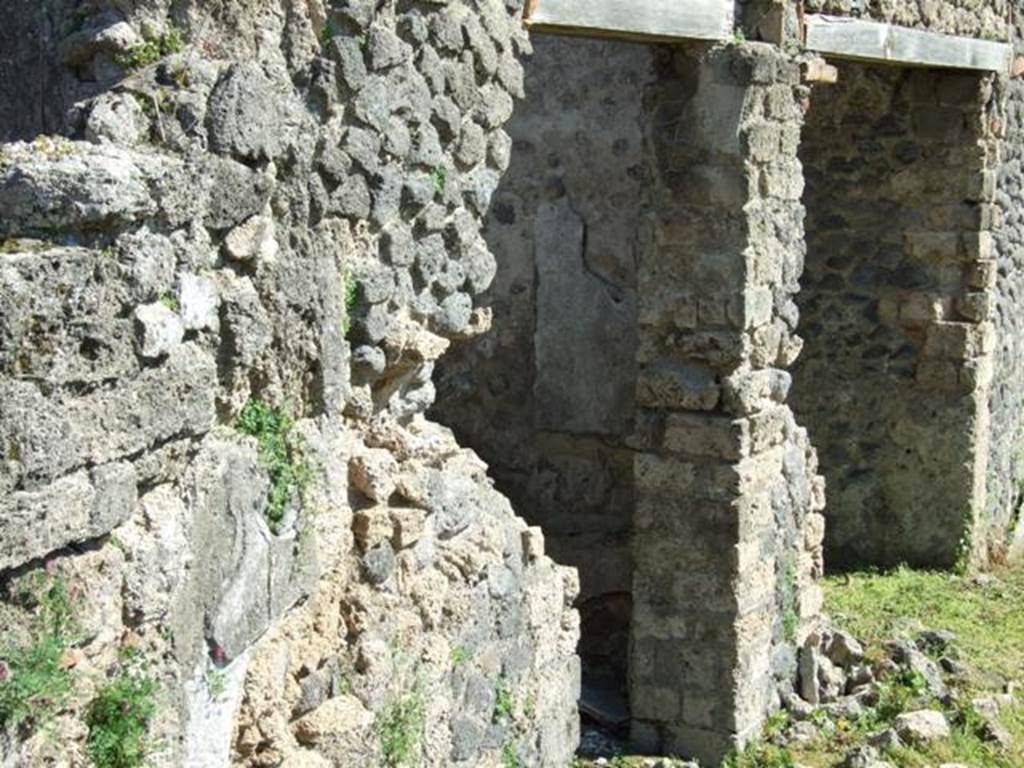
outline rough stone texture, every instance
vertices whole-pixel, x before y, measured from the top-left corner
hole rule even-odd
[[[791,377],[786,371],[799,349],[792,298],[802,266],[802,174],[796,151],[807,96],[796,63],[760,44],[722,48],[702,56],[664,53],[649,135],[657,157],[657,204],[648,245],[639,258],[638,422],[652,425],[635,458],[634,570],[630,678],[634,740],[647,749],[696,755],[710,763],[758,731],[780,688],[791,690],[796,676],[796,646],[814,627],[819,612],[823,486],[813,449],[785,403]]]
[[[493,279],[494,259],[480,234],[481,220],[508,159],[508,138],[501,129],[522,89],[519,55],[529,49],[516,3],[470,0],[439,4],[169,3],[154,0],[128,4],[54,2],[13,11],[5,27],[0,138],[24,140],[0,145],[0,569],[5,580],[22,578],[46,561],[83,599],[82,679],[58,726],[66,753],[82,753],[84,707],[126,640],[142,649],[162,687],[153,733],[163,740],[153,764],[170,766],[384,764],[381,732],[396,704],[415,698],[424,708],[423,732],[413,734],[417,765],[494,765],[513,751],[524,765],[564,766],[578,741],[575,572],[556,565],[486,476],[486,465],[421,415],[433,401],[432,367],[451,342],[486,325],[475,299]],[[290,416],[288,462],[303,467],[272,526],[266,518],[273,479],[256,440],[239,432],[235,420],[253,398]],[[179,29],[185,49],[128,73],[123,53]],[[52,757],[53,748],[32,737],[2,740],[0,763],[38,765]],[[499,686],[516,705],[507,722],[493,715]]]
[[[989,456],[985,529],[979,530],[979,537],[993,555],[1007,554],[1015,558],[1024,557],[1024,519],[1021,515],[1024,473],[1024,392],[1020,386],[1021,362],[1024,358],[1024,278],[1024,219],[1019,204],[1024,188],[1024,83],[1019,79],[997,82],[1006,101],[1003,123],[1005,130],[996,194],[996,205],[1000,220],[994,231],[994,249],[997,268],[994,278],[994,309],[993,316],[997,337],[993,358],[993,377],[989,406],[992,427]],[[1020,32],[1018,28],[1015,39],[1020,47]]]
[[[632,512],[632,463],[627,442],[633,429],[636,261],[650,176],[644,145],[644,89],[653,79],[653,48],[643,45],[538,36],[525,67],[526,100],[519,104],[507,128],[512,140],[511,161],[494,196],[484,235],[499,264],[494,283],[483,299],[493,309],[493,329],[482,337],[459,344],[439,364],[437,416],[488,461],[498,483],[528,519],[543,528],[551,555],[580,569],[583,673],[609,673],[613,687],[624,688],[632,569],[629,541]]]
[[[991,76],[877,68],[844,63],[837,85],[815,91],[801,150],[807,178],[808,256],[798,301],[806,346],[795,368],[794,408],[810,431],[830,487],[825,559],[833,569],[863,564],[952,566],[972,537],[972,520],[984,531],[984,488],[989,430],[987,405],[994,334],[990,319],[994,273],[991,230],[999,213],[992,206],[998,148],[990,120],[993,97]]]

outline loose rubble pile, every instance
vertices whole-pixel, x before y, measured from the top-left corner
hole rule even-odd
[[[771,742],[785,746],[801,746],[817,740],[843,738],[839,732],[854,727],[864,732],[866,743],[852,748],[843,763],[843,768],[894,768],[885,758],[886,752],[906,746],[919,746],[951,737],[951,726],[975,728],[978,736],[1000,747],[1009,747],[1009,734],[998,718],[1001,709],[1014,703],[1014,683],[1007,683],[1004,691],[985,697],[965,698],[961,687],[969,670],[957,659],[954,634],[944,631],[923,631],[913,640],[891,641],[881,650],[869,654],[853,636],[838,630],[824,630],[809,637],[799,653],[799,689],[785,697],[784,705],[788,723],[771,736]]]

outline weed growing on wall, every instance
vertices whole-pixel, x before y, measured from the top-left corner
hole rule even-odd
[[[508,681],[503,677],[499,677],[495,684],[495,704],[492,718],[493,722],[498,722],[503,721],[508,722],[512,720],[514,713],[514,701],[508,686]]]
[[[503,747],[502,752],[502,768],[523,768],[523,764],[515,750],[514,745],[510,742],[506,742]]]
[[[132,47],[128,52],[115,57],[115,62],[130,72],[138,70],[156,63],[165,57],[180,52],[183,48],[183,42],[180,31],[172,26],[168,31],[158,37],[149,39]]]
[[[30,645],[0,648],[0,725],[15,730],[36,728],[44,724],[66,702],[71,690],[71,676],[62,659],[74,641],[76,625],[66,584],[61,578],[41,571],[28,575],[19,586],[16,597],[18,601],[33,611]]]
[[[432,179],[435,191],[438,195],[442,194],[445,190],[447,178],[447,170],[443,167],[438,166],[431,173],[431,179]]]
[[[451,651],[450,657],[453,668],[458,668],[467,662],[470,658],[470,653],[464,646],[455,646]]]
[[[159,683],[143,671],[143,666],[137,657],[124,658],[116,676],[101,687],[87,708],[86,721],[88,732],[86,751],[95,768],[135,768],[144,765],[153,748],[153,742],[148,732],[149,723],[156,711],[155,697]]]
[[[412,765],[419,748],[424,726],[424,708],[421,696],[418,691],[387,706],[378,716],[375,727],[386,765],[391,768]]]
[[[342,293],[344,313],[342,321],[342,335],[346,337],[351,329],[351,319],[358,306],[358,284],[355,278],[351,274],[345,273],[342,278]]]
[[[302,456],[302,448],[300,439],[292,434],[293,424],[289,416],[279,409],[272,408],[255,398],[249,400],[238,417],[235,427],[242,433],[256,438],[259,444],[261,460],[268,470],[271,481],[266,513],[269,528],[277,534],[288,507],[294,502],[300,501],[311,477],[311,470]]]

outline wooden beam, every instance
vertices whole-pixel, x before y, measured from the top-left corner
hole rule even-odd
[[[943,34],[882,23],[844,17],[810,14],[806,16],[806,49],[836,58],[914,66],[1005,72],[1010,72],[1013,57],[1012,45],[1005,43]]]
[[[710,40],[723,40],[732,37],[733,0],[534,0],[528,4],[525,22],[531,31],[619,38],[633,40],[666,41],[685,39]]]

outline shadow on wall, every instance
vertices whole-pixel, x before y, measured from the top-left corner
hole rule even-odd
[[[992,86],[978,75],[843,65],[837,85],[815,91],[801,147],[806,183],[808,253],[798,301],[805,347],[794,369],[793,404],[799,420],[808,427],[828,483],[825,561],[831,570],[877,564],[951,567],[957,560],[968,522],[981,511],[978,495],[988,428],[979,424],[986,397],[985,367],[988,300],[977,270],[988,260],[983,247],[991,213],[981,180],[984,163],[983,112]]]
[[[518,105],[508,128],[514,142],[511,163],[494,198],[484,234],[499,263],[497,277],[483,303],[494,308],[493,330],[452,350],[438,366],[438,400],[432,415],[455,430],[461,443],[474,447],[488,463],[501,491],[510,497],[519,513],[544,529],[551,556],[580,570],[583,631],[580,652],[584,662],[585,688],[596,681],[624,697],[632,573],[629,539],[633,506],[633,459],[628,440],[634,428],[636,265],[650,176],[644,147],[643,98],[645,85],[653,80],[653,48],[605,41],[536,36],[534,57],[526,63],[526,101]]]

